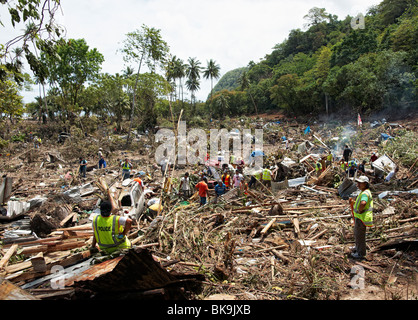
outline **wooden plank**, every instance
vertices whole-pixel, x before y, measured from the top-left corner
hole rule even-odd
[[[60,226],[63,227],[64,227],[64,226],[69,220],[74,218],[75,215],[76,217],[78,213],[77,212],[73,212],[71,213],[60,222]]]
[[[10,281],[0,278],[0,300],[40,300],[29,293],[13,284]]]
[[[324,234],[329,230],[325,229],[323,230],[314,236],[308,239],[309,240],[314,240],[318,238]]]
[[[0,262],[0,269],[2,269],[7,266],[8,263],[10,258],[15,254],[18,248],[18,244],[13,244],[6,253],[3,257]]]
[[[345,205],[326,205],[322,206],[308,207],[283,207],[283,209],[284,211],[289,210],[306,210],[323,209],[329,209],[336,208],[347,207],[347,205],[343,204]]]
[[[274,223],[276,220],[276,218],[271,219],[270,221],[263,229],[260,233],[262,235],[264,235],[266,232],[267,234],[267,232]]]
[[[65,228],[59,228],[55,230],[57,231],[68,231],[66,230],[75,231],[88,230],[92,230],[92,224],[90,223],[88,223],[83,225],[71,227]]]
[[[299,237],[300,233],[299,221],[298,218],[294,218],[292,221],[293,223],[296,235],[296,237]]]

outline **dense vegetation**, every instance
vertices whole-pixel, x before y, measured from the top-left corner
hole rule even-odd
[[[355,17],[347,16],[344,20],[340,20],[334,15],[328,13],[322,8],[312,8],[306,16],[308,29],[304,32],[300,29],[291,30],[286,40],[275,46],[273,51],[258,63],[249,62],[245,90],[241,87],[242,79],[236,77],[234,90],[218,88],[221,92],[218,97],[225,96],[230,101],[229,110],[232,114],[239,114],[252,110],[250,101],[253,99],[259,112],[282,109],[289,114],[298,115],[327,113],[354,113],[369,114],[384,110],[406,110],[417,109],[418,67],[418,9],[416,0],[384,0],[377,6],[370,8],[365,16]],[[246,99],[246,95],[251,95],[252,99]]]
[[[214,85],[220,74],[220,66],[211,58],[204,67],[196,58],[190,57],[185,61],[171,53],[168,45],[161,37],[160,30],[145,26],[126,35],[123,46],[119,51],[130,66],[116,74],[102,74],[101,67],[104,57],[95,49],[91,49],[84,39],[65,39],[61,37],[61,29],[54,25],[54,15],[61,2],[56,0],[33,0],[29,1],[2,1],[1,5],[7,5],[13,25],[22,22],[27,23],[22,36],[0,46],[0,111],[3,118],[18,119],[24,112],[38,115],[44,121],[59,120],[64,124],[74,124],[78,116],[95,118],[110,125],[118,131],[130,133],[133,128],[142,130],[154,128],[158,125],[170,125],[180,114],[193,125],[203,125],[209,118],[222,119],[235,116],[254,115],[270,111],[282,111],[288,115],[361,113],[366,115],[384,110],[409,110],[417,108],[418,71],[418,0],[384,0],[363,16],[341,19],[322,8],[312,8],[306,15],[306,28],[291,30],[286,40],[276,45],[273,50],[257,63],[251,61],[247,66],[228,72]],[[34,102],[24,105],[19,92],[29,85],[38,85],[40,94]],[[210,80],[213,89],[205,102],[196,101],[195,95],[203,78]],[[23,73],[22,65],[25,58],[34,75],[34,79]]]

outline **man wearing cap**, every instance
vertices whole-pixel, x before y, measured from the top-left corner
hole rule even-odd
[[[128,159],[129,158],[125,158],[125,161],[121,164],[122,170],[122,174],[123,180],[131,178],[130,177],[130,173],[132,168],[132,164],[131,163]]]
[[[120,249],[127,249],[131,248],[131,244],[129,240],[126,236],[131,228],[132,220],[129,218],[111,214],[115,210],[110,201],[103,201],[100,205],[100,215],[94,216],[92,225],[94,233],[92,244],[92,248],[95,248],[97,243],[101,250],[108,254]]]
[[[373,201],[371,192],[369,188],[369,178],[366,176],[361,176],[355,180],[359,189],[362,190],[354,202],[352,198],[350,198],[350,205],[353,211],[354,225],[355,249],[351,255],[353,258],[360,259],[364,258],[366,254],[366,227],[373,227]]]

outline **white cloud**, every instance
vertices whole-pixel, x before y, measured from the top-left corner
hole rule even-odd
[[[97,48],[105,57],[102,71],[112,73],[120,72],[125,68],[121,53],[116,53],[128,33],[140,28],[144,24],[161,30],[162,37],[169,44],[171,53],[186,61],[190,57],[196,57],[204,67],[207,60],[213,59],[221,66],[221,75],[235,68],[246,66],[251,60],[256,62],[272,51],[273,46],[283,41],[292,29],[302,28],[305,22],[303,18],[312,7],[321,7],[342,19],[349,15],[354,16],[360,13],[365,14],[370,5],[380,4],[381,0],[348,0],[344,1],[318,0],[210,0],[126,0],[122,1],[102,0],[61,0],[63,15],[57,19],[67,28],[67,38],[85,38],[90,48]],[[210,92],[210,80],[201,79],[201,89],[197,94],[197,98],[204,100]],[[4,43],[5,34],[1,32],[0,43]]]

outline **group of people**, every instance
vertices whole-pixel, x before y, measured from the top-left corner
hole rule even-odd
[[[86,157],[79,157],[79,176],[85,178],[86,178],[87,167],[88,161],[84,158]],[[99,160],[98,161],[98,167],[99,169],[106,168],[107,165],[105,159],[104,160],[103,149],[101,148],[99,148],[98,155]]]
[[[104,200],[100,206],[100,214],[93,219],[93,226],[94,234],[92,247],[98,245],[101,250],[110,253],[118,249],[130,248],[131,244],[126,236],[131,228],[132,220],[115,214],[115,209],[110,202]],[[350,198],[349,201],[354,222],[354,229],[355,245],[352,249],[351,256],[356,259],[361,259],[365,258],[367,249],[366,242],[366,227],[373,227],[373,198],[370,189],[370,179],[364,174],[364,170],[365,161],[357,167],[361,175],[355,179],[357,186],[360,191],[356,199]],[[273,174],[270,168],[264,168],[253,173],[247,186],[247,184],[241,171],[236,169],[235,171],[225,168],[219,181],[214,181],[214,188],[216,200],[234,187],[244,191],[248,188],[252,188],[259,182],[266,186],[270,186]],[[208,184],[209,168],[205,168],[201,173],[200,180],[195,186],[192,185],[189,173],[187,172],[181,177],[179,187],[179,194],[185,199],[190,198],[194,191],[197,190],[200,200],[200,206],[205,205],[208,200],[209,188]],[[123,178],[129,178],[132,165],[128,158],[121,162]],[[343,160],[349,163],[352,152],[346,151],[343,156]],[[139,178],[138,183],[142,184]]]
[[[261,169],[252,174],[248,183],[246,181],[242,172],[242,167],[237,166],[237,169],[232,169],[227,166],[223,166],[223,170],[220,179],[214,181],[213,184],[215,196],[214,202],[216,203],[218,199],[232,189],[237,189],[238,195],[245,193],[250,188],[256,188],[257,181],[267,187],[271,187],[271,181],[273,177],[273,172],[268,168]],[[197,191],[200,199],[200,205],[205,205],[208,200],[208,193],[209,189],[208,182],[208,178],[213,177],[210,167],[205,167],[200,174],[200,180],[193,188],[190,180],[190,176],[187,171],[180,180],[179,187],[179,193],[184,199],[188,199],[192,194],[194,189]]]

